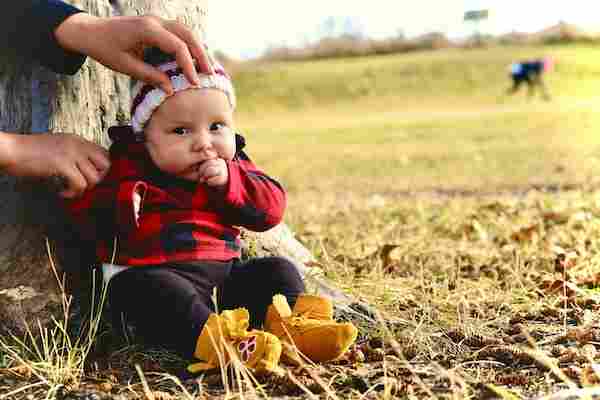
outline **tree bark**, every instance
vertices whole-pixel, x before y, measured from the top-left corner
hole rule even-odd
[[[0,178],[0,290],[0,333],[10,331],[17,334],[24,333],[27,325],[33,326],[37,318],[45,325],[62,307],[60,282],[67,271],[67,289],[84,298],[89,289],[91,267],[94,261],[92,249],[85,248],[68,226],[55,196],[49,193],[39,183],[23,181],[3,174]],[[34,134],[48,131],[73,133],[107,146],[109,142],[106,132],[109,126],[129,121],[130,79],[124,75],[113,72],[89,58],[79,72],[72,77],[58,75],[38,66],[30,65],[4,54],[0,68],[0,131]],[[142,0],[111,1],[107,0],[73,0],[67,2],[94,15],[103,17],[120,14],[137,15],[152,13],[159,16],[171,18],[181,15],[180,20],[202,33],[201,27],[206,19],[206,1]]]
[[[71,235],[55,196],[46,191],[40,183],[28,182],[3,175],[0,180],[0,298],[0,332],[10,329],[14,333],[22,333],[27,324],[33,325],[38,318],[44,323],[61,308],[61,292],[55,275],[62,279],[62,268],[74,271],[86,271],[91,265],[92,255],[80,246],[75,236]],[[118,122],[128,119],[129,97],[129,83],[127,77],[112,72],[90,59],[75,76],[60,76],[41,67],[23,62],[4,54],[0,69],[0,131],[34,134],[44,132],[65,132],[77,134],[106,146],[108,142],[105,129]],[[78,0],[70,3],[95,15],[108,16],[114,12],[108,0]],[[61,260],[57,265],[58,271],[54,272],[47,245],[47,237],[54,261]],[[14,309],[23,310],[19,315]]]
[[[75,294],[84,305],[91,297],[91,268],[94,263],[94,250],[84,246],[67,223],[55,196],[44,190],[43,186],[0,175],[0,296],[0,334],[9,331],[17,335],[24,334],[28,326],[35,326],[38,320],[44,325],[63,312],[61,283],[65,275],[67,292]],[[111,71],[89,58],[75,77],[60,76],[42,68],[5,57],[0,64],[0,131],[34,134],[47,131],[73,133],[107,146],[109,142],[106,133],[109,126],[129,121],[130,81],[128,77]],[[206,37],[207,0],[74,0],[70,3],[96,16],[152,14],[171,19],[177,19],[193,29],[199,38]],[[307,273],[312,256],[294,237],[287,225],[283,224],[271,231],[263,234],[246,233],[245,238],[257,251],[258,255],[273,254],[286,256],[294,261],[305,278],[312,283],[317,291],[335,299],[341,304],[349,304],[351,300],[323,278]]]

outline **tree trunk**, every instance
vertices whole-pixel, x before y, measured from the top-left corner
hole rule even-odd
[[[41,185],[23,181],[7,176],[0,176],[0,304],[0,334],[8,331],[21,336],[28,326],[35,326],[37,319],[45,326],[52,318],[63,314],[60,283],[65,275],[67,291],[76,295],[84,304],[90,297],[92,280],[89,273],[94,262],[94,251],[84,247],[66,223],[55,196],[46,192]],[[109,126],[129,120],[130,85],[128,77],[113,72],[90,59],[74,77],[56,75],[38,66],[28,65],[6,57],[0,65],[0,131],[35,133],[52,131],[73,133],[107,146],[109,142],[106,133]],[[181,21],[196,31],[199,38],[205,37],[207,14],[206,0],[72,0],[72,4],[96,16],[152,14]],[[277,254],[287,256],[295,262],[303,276],[312,283],[318,292],[334,298],[341,304],[349,304],[350,300],[326,280],[307,273],[307,264],[313,257],[293,236],[287,226],[283,224],[271,231],[263,234],[245,233],[246,240],[252,243],[258,254]]]
[[[43,325],[62,312],[61,291],[57,279],[62,280],[63,272],[67,271],[67,285],[75,294],[88,292],[89,272],[93,263],[93,250],[84,248],[66,224],[56,198],[45,190],[42,185],[0,175],[0,300],[0,333],[9,331],[20,335],[39,318]],[[58,75],[40,67],[24,63],[5,55],[0,66],[0,131],[25,133],[66,132],[77,134],[106,146],[109,142],[106,133],[108,127],[129,120],[130,87],[128,77],[111,71],[89,58],[77,74],[71,77]],[[207,14],[205,0],[194,1],[136,0],[115,1],[103,0],[75,0],[67,2],[94,15],[105,16],[120,14],[133,15],[152,14],[170,18],[182,15],[181,21],[200,31]],[[57,271],[53,271],[53,261],[57,261]],[[49,247],[54,260],[50,260]]]
[[[12,331],[18,335],[24,331],[26,324],[32,325],[38,317],[44,325],[52,315],[62,311],[61,293],[56,276],[63,278],[61,266],[73,271],[87,271],[93,261],[90,253],[81,248],[66,226],[55,196],[50,194],[38,183],[24,181],[7,176],[0,176],[0,286],[0,332]],[[40,67],[9,58],[5,55],[0,67],[0,130],[4,131],[34,134],[47,131],[74,133],[104,145],[108,144],[106,129],[111,125],[128,118],[129,98],[129,85],[128,78],[112,72],[90,59],[74,77],[60,76]],[[98,0],[78,0],[70,3],[95,15],[108,17],[113,11],[109,2]],[[59,271],[53,271],[47,245],[47,237],[54,258],[64,261],[58,265]]]

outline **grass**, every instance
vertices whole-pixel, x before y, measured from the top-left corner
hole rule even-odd
[[[254,66],[235,74],[236,88],[240,98],[240,112],[257,115],[256,121],[268,120],[264,111],[304,111],[308,109],[339,108],[369,105],[363,112],[370,112],[383,109],[405,108],[431,111],[432,105],[436,105],[445,110],[466,106],[471,109],[474,104],[496,106],[499,94],[508,88],[508,65],[516,60],[551,55],[557,60],[555,73],[548,77],[554,92],[574,98],[594,97],[597,93],[598,83],[594,82],[599,76],[600,51],[597,47],[574,46],[549,46],[545,47],[502,47],[487,49],[468,50],[452,49],[410,54],[291,63],[277,63]]]
[[[547,47],[543,48],[500,48],[468,51],[448,50],[412,55],[385,56],[372,58],[265,65],[238,74],[240,96],[239,125],[249,138],[249,150],[260,165],[283,181],[294,198],[301,198],[308,192],[328,192],[397,193],[439,189],[496,190],[502,188],[544,183],[559,184],[588,182],[593,176],[600,154],[597,130],[600,120],[594,109],[600,84],[600,54],[597,49],[584,47]],[[538,100],[527,101],[523,92],[509,99],[502,95],[509,84],[505,68],[514,59],[551,53],[557,60],[556,72],[547,76],[554,99],[548,103]],[[373,92],[350,95],[353,82],[375,69]]]
[[[307,191],[331,192],[394,193],[440,189],[496,190],[494,188],[546,183],[586,183],[594,174],[594,169],[600,159],[599,139],[592,135],[593,129],[600,121],[591,109],[572,111],[559,110],[531,114],[526,110],[508,114],[489,115],[473,113],[470,117],[441,116],[435,120],[401,121],[402,116],[386,115],[362,122],[356,117],[352,126],[323,128],[318,124],[313,128],[277,125],[277,129],[260,129],[260,134],[251,135],[250,149],[260,164],[287,183],[293,197],[301,196]],[[582,129],[568,127],[575,123],[584,125]],[[273,154],[290,155],[279,158]]]
[[[100,325],[101,313],[101,308],[104,302],[105,291],[101,289],[102,299],[98,302],[92,299],[92,304],[99,304],[100,309],[91,308],[88,325],[79,337],[74,337],[69,333],[72,298],[65,294],[64,281],[58,276],[56,267],[51,253],[49,241],[45,241],[52,270],[63,295],[62,300],[63,315],[58,319],[53,317],[50,326],[44,326],[40,323],[35,327],[27,326],[25,338],[12,335],[6,338],[0,336],[0,350],[9,361],[8,371],[19,376],[30,378],[34,378],[35,382],[17,389],[11,388],[8,393],[0,394],[0,399],[9,398],[30,388],[42,387],[45,392],[45,398],[55,398],[62,389],[79,386],[84,376],[84,370],[86,361],[94,345]]]
[[[344,359],[334,364],[286,368],[286,375],[255,380],[224,372],[180,381],[166,356],[126,348],[88,357],[79,383],[70,388],[73,394],[84,389],[126,398],[241,398],[245,396],[320,398],[482,398],[486,396],[505,399],[586,397],[597,393],[600,332],[598,291],[600,287],[600,189],[596,173],[600,159],[600,119],[594,111],[600,84],[600,54],[597,48],[581,46],[525,48],[510,47],[464,51],[450,50],[395,56],[304,63],[251,65],[235,75],[240,107],[237,119],[248,140],[249,155],[263,168],[283,181],[290,195],[286,221],[303,244],[315,255],[325,277],[348,293],[376,307],[385,322],[361,325],[361,343]],[[523,93],[509,99],[501,95],[508,85],[506,66],[515,59],[552,53],[557,60],[557,69],[547,80],[554,100],[527,100]],[[34,359],[20,359],[4,349],[0,374],[0,395],[43,380],[19,377],[17,385],[4,383],[17,366],[32,365]],[[42,384],[17,393],[14,397],[35,393],[50,393]]]

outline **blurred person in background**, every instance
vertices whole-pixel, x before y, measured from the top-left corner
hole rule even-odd
[[[511,95],[515,93],[519,90],[523,83],[526,83],[528,88],[528,95],[531,99],[535,93],[536,88],[539,89],[542,95],[543,99],[549,101],[551,97],[543,80],[543,75],[553,69],[554,61],[551,57],[545,57],[541,59],[526,60],[513,63],[509,66],[510,76],[513,85],[507,90],[507,94]]]
[[[170,76],[175,95],[142,81],[135,82],[131,103],[131,124],[109,128],[111,167],[104,180],[79,198],[66,200],[66,205],[81,236],[96,246],[98,263],[102,263],[102,275],[108,287],[107,296],[117,334],[128,340],[133,336],[145,345],[167,349],[194,360],[187,369],[192,374],[228,365],[231,354],[223,356],[219,332],[245,367],[256,373],[276,372],[284,348],[281,342],[293,338],[294,346],[314,362],[330,361],[344,354],[356,339],[357,329],[350,323],[338,323],[333,320],[333,306],[329,299],[304,294],[304,284],[296,266],[286,258],[277,256],[242,259],[239,226],[251,231],[264,232],[282,221],[288,198],[281,184],[257,167],[245,152],[245,139],[237,133],[234,115],[236,100],[232,79],[216,59],[212,61],[214,75],[200,73],[201,83],[193,84],[184,75],[174,57],[152,47],[146,50],[144,60]],[[298,357],[291,350],[289,358]]]

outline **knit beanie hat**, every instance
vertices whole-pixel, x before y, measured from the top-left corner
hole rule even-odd
[[[209,53],[208,49],[205,51],[212,66],[215,73],[210,75],[197,71],[201,82],[197,85],[194,85],[188,81],[182,70],[173,59],[173,57],[155,48],[151,48],[144,52],[144,61],[155,66],[166,74],[170,78],[173,89],[173,94],[184,90],[209,88],[219,90],[226,94],[230,105],[234,110],[236,105],[236,100],[233,85],[230,77],[225,71],[222,65],[213,57]],[[169,96],[161,88],[155,87],[139,80],[138,82],[134,82],[132,93],[131,116],[133,132],[137,135],[141,135],[147,122],[149,121],[153,113]]]

